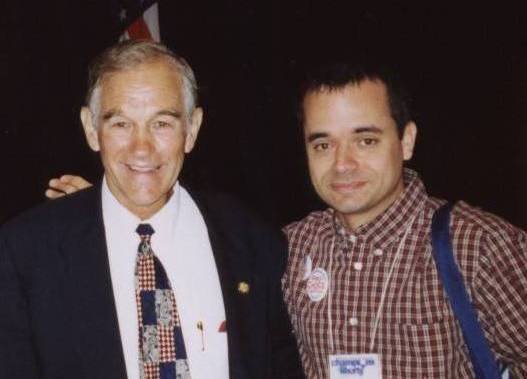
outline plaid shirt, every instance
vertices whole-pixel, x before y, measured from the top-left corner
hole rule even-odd
[[[285,229],[289,242],[290,257],[283,281],[284,294],[298,343],[305,372],[309,378],[328,378],[328,355],[334,354],[375,352],[381,356],[383,378],[416,378],[451,379],[474,378],[474,373],[462,335],[438,276],[431,249],[430,231],[432,214],[443,202],[429,197],[416,173],[407,169],[404,174],[405,188],[403,195],[384,212],[352,233],[344,229],[332,209],[314,212],[301,221],[290,224]],[[495,216],[460,202],[453,209],[451,227],[455,256],[490,346],[499,359],[509,364],[516,378],[527,378],[527,234]],[[311,301],[306,290],[308,274],[317,268],[325,269],[330,279],[328,293],[319,301]],[[399,258],[394,264],[380,316],[372,350],[370,350],[373,326],[380,305],[383,289],[398,250]],[[329,314],[333,322],[330,330]]]

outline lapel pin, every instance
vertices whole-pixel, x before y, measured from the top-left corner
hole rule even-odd
[[[249,293],[250,287],[248,283],[243,281],[242,281],[238,283],[237,289],[239,293],[244,294],[244,295]]]

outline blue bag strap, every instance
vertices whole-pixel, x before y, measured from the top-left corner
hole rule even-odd
[[[442,283],[455,315],[460,325],[476,375],[477,379],[500,379],[501,377],[494,355],[490,349],[480,325],[464,284],[463,278],[455,261],[449,232],[450,216],[453,204],[447,203],[434,212],[432,220],[432,237],[433,255]]]

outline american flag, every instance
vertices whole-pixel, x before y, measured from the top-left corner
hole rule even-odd
[[[119,40],[134,39],[148,39],[160,42],[159,20],[158,11],[158,4],[156,0],[119,0],[119,18],[120,20],[122,33]]]

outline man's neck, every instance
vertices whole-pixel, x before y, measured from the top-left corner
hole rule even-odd
[[[401,197],[404,192],[405,187],[401,177],[401,182],[396,187],[389,196],[386,197],[372,207],[360,211],[347,213],[336,211],[337,216],[347,230],[353,232],[362,226],[367,224],[373,221],[380,215],[385,212]]]

